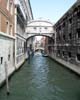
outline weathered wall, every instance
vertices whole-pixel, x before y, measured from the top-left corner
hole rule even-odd
[[[14,52],[15,54],[14,42],[15,40],[11,38],[3,36],[4,35],[0,35],[0,83],[2,83],[5,79],[5,61],[7,63],[8,75],[12,73],[15,69],[15,64],[14,66],[15,60]]]

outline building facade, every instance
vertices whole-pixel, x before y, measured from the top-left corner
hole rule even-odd
[[[26,58],[27,47],[26,36],[25,30],[27,22],[28,21],[33,19],[33,18],[30,2],[29,0],[0,0],[0,86],[3,83],[6,77],[4,76],[6,75],[5,68],[7,66],[8,75],[12,74],[16,69],[18,69],[25,60]]]
[[[9,76],[15,69],[15,64],[14,66],[15,60],[15,55],[14,57],[15,53],[15,48],[14,50],[15,45],[15,41],[14,26],[14,1],[12,0],[0,0],[0,83],[5,80],[5,63],[7,64],[8,74]]]
[[[45,49],[45,52],[50,55],[52,56],[53,55],[54,57],[55,53],[55,36],[52,36],[52,38],[48,37],[45,37],[45,47],[44,45]]]
[[[32,10],[31,11],[30,1],[28,0],[15,0],[15,31],[16,37],[15,48],[16,54],[15,52],[15,57],[16,61],[15,59],[16,63],[15,61],[16,68],[19,68],[20,66],[24,61],[26,57],[25,54],[26,56],[26,44],[27,46],[26,41],[25,34],[26,36],[25,30],[27,22],[28,21],[33,19]]]
[[[66,61],[76,65],[80,65],[80,3],[79,1],[75,3],[63,16],[55,25],[54,28],[55,26],[57,37],[56,35],[56,39],[57,47],[56,56]]]

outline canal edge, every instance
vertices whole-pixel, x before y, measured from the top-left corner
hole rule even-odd
[[[49,54],[48,57],[58,63],[66,68],[78,76],[80,76],[80,70],[79,66],[74,65],[59,58],[50,56]]]

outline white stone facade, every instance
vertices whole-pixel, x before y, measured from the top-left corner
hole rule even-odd
[[[27,23],[26,32],[26,38],[30,38],[32,36],[36,36],[40,35],[43,36],[41,35],[45,36],[52,37],[53,34],[55,34],[54,27],[53,29],[53,24],[50,22],[46,20],[40,19],[38,20],[34,20],[30,21]]]
[[[27,51],[25,50],[26,46],[25,30],[25,24],[26,24],[28,20],[32,20],[33,18],[32,12],[31,9],[29,0],[14,0],[15,7],[14,14],[14,32],[15,36],[10,35],[5,33],[0,32],[0,85],[5,81],[6,77],[5,78],[6,73],[5,72],[5,62],[6,64],[7,69],[8,73],[8,77],[9,76],[17,69],[18,69],[25,60],[27,57],[26,53]]]
[[[33,18],[31,9],[30,5],[29,0],[15,0],[15,6],[16,4],[15,13],[15,32],[16,36],[15,49],[16,53],[15,54],[15,60],[16,58],[15,62],[16,68],[19,68],[22,63],[24,62],[27,57],[25,56],[27,51],[28,50],[25,51],[26,46],[25,43],[26,45],[25,31],[25,26],[28,20],[32,20],[32,18]]]
[[[15,49],[16,55],[15,59],[16,67],[17,68],[19,68],[21,64],[25,61],[25,55],[24,48],[24,44],[26,41],[26,40],[19,36],[16,36],[16,46],[15,44],[16,48],[16,51]]]
[[[1,33],[0,31],[0,83],[2,83],[5,79],[5,61],[7,63],[8,75],[10,75],[15,69],[15,63],[14,65],[15,61],[15,55],[14,57],[15,51],[15,47],[14,49],[15,45],[14,42],[15,44],[15,38],[12,37],[5,34],[6,33]]]

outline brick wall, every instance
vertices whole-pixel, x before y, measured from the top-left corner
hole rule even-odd
[[[9,35],[10,33],[10,25],[12,25],[12,27],[13,31],[11,35],[15,36],[14,35],[14,2],[13,5],[13,14],[11,16],[10,9],[11,9],[9,5],[9,10],[7,10],[7,0],[0,0],[0,18],[1,22],[0,20],[1,24],[0,22],[1,28],[1,30],[0,31],[6,33],[6,30],[7,26],[6,22],[9,22]]]

